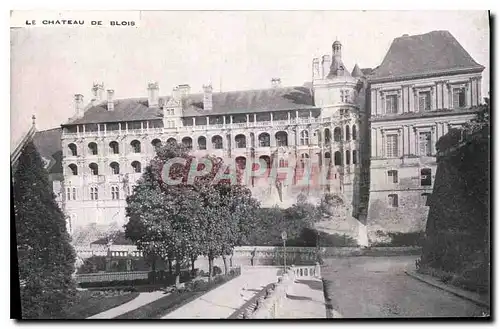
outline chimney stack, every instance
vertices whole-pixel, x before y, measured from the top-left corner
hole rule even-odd
[[[271,82],[273,88],[277,88],[281,87],[281,79],[279,78],[273,78],[272,77]]]
[[[148,83],[148,107],[151,108],[157,108],[159,104],[159,87],[158,82],[150,82],[152,83]]]
[[[203,107],[205,111],[211,111],[213,107],[212,97],[213,91],[212,85],[210,84],[208,85],[203,85],[204,94],[203,101]]]
[[[322,78],[321,71],[320,72],[319,62],[320,64],[319,58],[313,58],[313,62],[312,66],[313,72],[313,80],[320,79]]]
[[[114,109],[114,90],[112,89],[108,89],[107,92],[107,110],[109,111],[113,111]]]
[[[104,83],[98,84],[100,83],[93,83],[92,91],[93,97],[93,99],[91,100],[94,106],[98,104],[99,102],[103,100],[104,87]]]
[[[325,55],[323,56],[322,57],[322,78],[325,79],[326,79],[329,73],[331,65],[331,59],[330,55]]]
[[[75,107],[76,117],[79,118],[83,117],[84,112],[83,99],[83,95],[81,94],[75,94],[74,97],[74,101]]]

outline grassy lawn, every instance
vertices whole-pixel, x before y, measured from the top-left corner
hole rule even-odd
[[[186,304],[194,300],[212,290],[238,276],[232,276],[225,278],[221,276],[214,279],[212,283],[205,283],[191,290],[175,291],[166,296],[129,312],[123,314],[113,319],[159,319]]]
[[[122,294],[110,295],[105,293],[99,294],[99,292],[83,291],[78,291],[74,302],[71,307],[67,311],[66,319],[84,319],[91,316],[113,308],[130,301],[137,297],[140,293],[136,292],[126,292]]]

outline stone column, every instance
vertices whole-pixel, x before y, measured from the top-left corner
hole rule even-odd
[[[442,82],[436,82],[436,89],[437,105],[437,109],[441,109],[443,108],[442,103]]]
[[[401,129],[398,129],[398,157],[399,157],[403,156],[403,152],[404,146],[403,148],[404,140],[402,131],[402,127]]]
[[[482,94],[481,77],[477,78],[477,90],[478,104],[482,104],[483,103]]]
[[[398,105],[398,109],[397,113],[399,114],[401,114],[403,113],[403,109],[402,94],[402,90],[400,90],[402,89],[398,90],[397,97],[398,104],[397,107]]]
[[[378,156],[377,147],[378,143],[377,136],[377,129],[373,128],[371,130],[371,157],[376,157]]]
[[[402,146],[402,156],[409,155],[408,142],[408,137],[409,139],[408,132],[408,126],[406,125],[404,125],[402,129],[402,140],[403,138]]]
[[[250,123],[249,118],[249,114],[246,114],[246,125],[248,128],[249,125],[249,121]]]
[[[385,131],[382,129],[380,130],[381,134],[381,157],[385,157]]]
[[[377,114],[377,94],[376,89],[372,90],[371,91],[371,114],[372,116],[376,116]]]

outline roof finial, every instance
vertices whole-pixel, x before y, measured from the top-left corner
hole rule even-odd
[[[32,118],[32,126],[35,127],[36,123],[36,117],[33,113]]]

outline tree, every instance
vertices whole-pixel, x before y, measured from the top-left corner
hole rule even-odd
[[[20,157],[14,179],[14,204],[19,276],[21,287],[22,318],[27,319],[52,318],[64,318],[64,311],[76,293],[75,284],[72,277],[74,272],[75,256],[74,250],[70,243],[70,237],[67,231],[65,217],[57,204],[48,179],[48,174],[44,168],[42,159],[31,141],[24,148]]]

